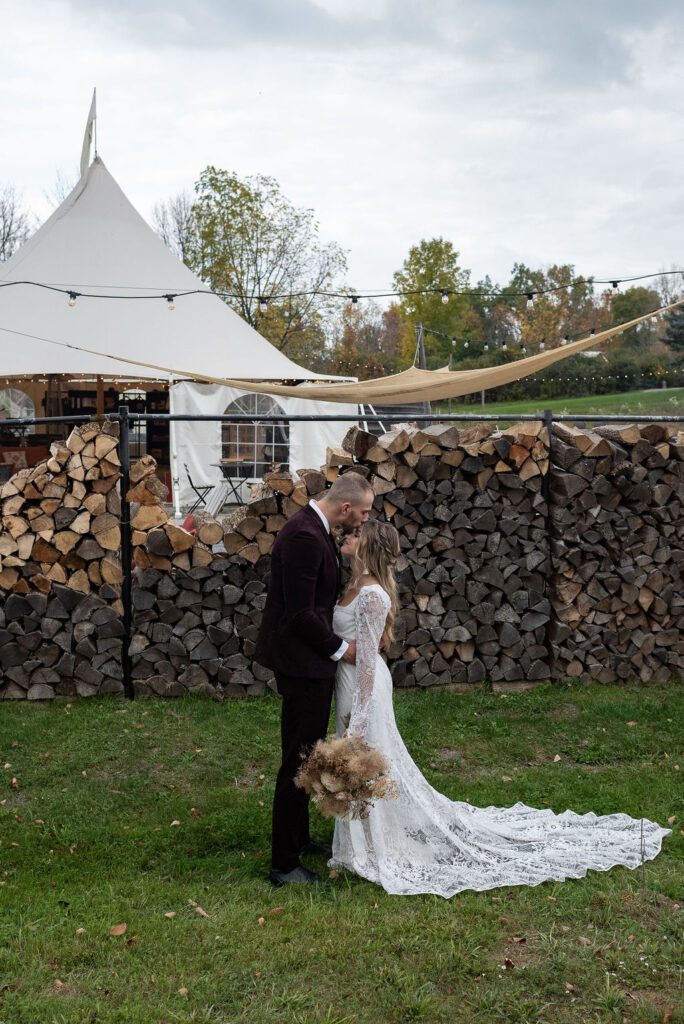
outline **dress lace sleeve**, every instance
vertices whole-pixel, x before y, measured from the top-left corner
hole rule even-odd
[[[385,624],[388,608],[388,598],[380,588],[364,587],[357,597],[355,613],[356,625],[356,666],[357,688],[353,698],[348,732],[363,736],[367,729],[372,705],[374,683],[379,647]]]

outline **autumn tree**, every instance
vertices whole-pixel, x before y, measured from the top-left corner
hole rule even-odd
[[[182,208],[171,219],[171,229],[182,235],[186,264],[197,274],[252,326],[291,358],[307,365],[315,364],[324,351],[326,321],[334,312],[334,301],[320,293],[335,289],[336,282],[346,269],[346,255],[336,243],[322,244],[312,209],[295,207],[283,194],[274,178],[258,175],[242,179],[227,171],[208,166],[195,184],[195,194],[186,223]],[[173,211],[161,205],[158,220],[168,222]]]
[[[20,199],[15,190],[12,186],[6,186],[0,190],[0,262],[7,261],[28,238],[32,230],[31,218],[28,212],[21,207]]]
[[[519,345],[536,352],[543,342],[546,348],[556,348],[566,336],[573,339],[607,325],[610,318],[610,310],[602,299],[595,296],[592,278],[576,276],[572,265],[554,265],[546,269],[532,270],[523,264],[515,264],[508,285],[503,289],[502,298],[515,313],[519,327]]]

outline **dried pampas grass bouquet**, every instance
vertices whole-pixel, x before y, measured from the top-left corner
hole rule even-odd
[[[359,819],[367,818],[373,802],[380,799],[393,799],[399,794],[396,785],[389,775],[389,766],[384,756],[377,750],[370,747],[359,735],[353,735],[318,741],[309,756],[303,763],[295,779],[295,784],[311,795],[319,811],[326,817],[341,817]]]

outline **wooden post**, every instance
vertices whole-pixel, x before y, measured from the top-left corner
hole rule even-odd
[[[417,346],[418,368],[426,370],[426,359],[424,343],[424,332],[422,322],[417,322],[415,328]],[[429,401],[423,403],[425,413],[431,416],[431,406]]]
[[[102,375],[98,375],[97,378],[96,415],[100,416],[104,414],[104,388]]]

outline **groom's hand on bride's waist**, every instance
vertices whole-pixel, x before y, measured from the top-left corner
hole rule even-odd
[[[356,641],[350,641],[347,648],[340,659],[350,664],[356,664]]]

